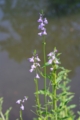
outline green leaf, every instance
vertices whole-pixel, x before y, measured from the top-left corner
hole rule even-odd
[[[6,119],[7,120],[9,120],[9,114],[12,108],[10,107],[6,112],[4,115],[5,115]]]
[[[76,105],[74,104],[72,105],[71,105],[67,108],[71,109],[76,107]]]
[[[49,66],[51,65],[47,62],[41,67],[44,68],[45,66]]]

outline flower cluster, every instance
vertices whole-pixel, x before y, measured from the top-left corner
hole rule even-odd
[[[39,55],[34,55],[36,56],[31,56],[33,57],[29,58],[29,61],[33,63],[31,66],[31,69],[28,71],[33,72],[37,67],[41,67],[40,66],[39,62],[41,61],[39,57],[37,56]],[[40,79],[39,78],[41,77],[37,74],[39,73],[36,73],[36,78]]]
[[[46,18],[45,17],[44,19],[42,14],[40,14],[40,19],[39,17],[38,21],[40,24],[39,23],[38,29],[40,29],[42,31],[38,33],[39,36],[46,35],[47,35],[46,28],[44,27],[47,23],[48,25],[48,22]]]
[[[21,105],[20,108],[22,110],[24,110],[24,105],[23,104],[26,100],[27,102],[28,97],[24,96],[24,99],[22,100],[20,99],[16,101],[16,103]]]
[[[49,56],[48,64],[53,64],[51,63],[58,64],[59,64],[59,62],[55,55],[57,51],[56,48],[54,51],[49,53],[47,56]],[[54,68],[50,68],[51,72],[53,69]]]

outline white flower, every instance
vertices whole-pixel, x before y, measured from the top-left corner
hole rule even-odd
[[[51,71],[53,71],[53,68],[50,68]]]
[[[59,62],[56,58],[55,60],[55,63],[58,64],[59,64]]]
[[[24,99],[27,100],[29,98],[25,96],[24,95]]]
[[[53,52],[51,52],[46,56],[50,56],[50,58],[53,54]]]
[[[24,98],[22,102],[26,102],[24,101],[28,99],[25,95],[24,97]]]
[[[20,104],[21,100],[22,99],[18,100],[17,99],[16,103]]]
[[[55,55],[53,55],[52,58],[53,61],[55,59]]]
[[[34,65],[35,64],[31,65],[31,69],[35,69],[37,67]]]
[[[23,110],[24,110],[24,106],[22,104],[20,108]]]
[[[36,74],[36,78],[39,79],[40,78],[38,74]]]
[[[43,33],[41,32],[37,34],[40,36],[42,36]]]
[[[31,68],[29,71],[32,72],[35,70]]]
[[[35,64],[40,67],[40,64],[38,63]]]
[[[35,58],[37,61],[41,61],[39,57],[38,56]]]

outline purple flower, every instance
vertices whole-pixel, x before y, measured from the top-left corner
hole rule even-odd
[[[34,57],[30,58],[29,59],[30,62],[34,62]]]
[[[37,61],[41,61],[39,57],[38,56],[35,58]]]
[[[46,18],[44,18],[44,23],[47,24],[48,24],[48,22]]]
[[[46,25],[42,22],[40,25],[41,25],[42,27]]]
[[[23,100],[19,99],[21,100],[17,100],[16,104],[17,103],[21,105],[20,108],[22,110],[24,110],[24,107],[23,102],[28,99],[25,95]]]
[[[30,62],[33,62],[32,66],[31,64],[31,69],[28,71],[32,72],[38,67],[40,67],[40,65],[41,64],[37,63],[41,61],[37,54],[33,56],[34,57],[29,58]]]
[[[38,20],[38,22],[43,22],[42,18],[41,16]]]
[[[44,24],[48,24],[48,22],[46,18],[43,18],[43,14],[40,14],[40,18],[38,20],[39,24],[40,23],[38,27],[39,30],[40,28],[41,32],[38,33],[39,36],[46,35],[47,35],[47,34],[46,30],[44,26],[46,25]]]

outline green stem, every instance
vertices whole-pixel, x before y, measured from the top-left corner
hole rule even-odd
[[[5,120],[4,116],[2,112],[0,112],[0,114],[2,118],[2,120]]]
[[[35,94],[36,100],[36,105],[38,106],[36,110],[37,114],[39,115],[38,109],[39,111],[40,107],[40,104],[38,91],[38,80],[36,79],[34,79],[36,87],[36,96]]]
[[[44,68],[44,77],[45,75],[44,79],[44,83],[45,95],[45,104],[47,104],[46,91],[46,65]],[[45,40],[45,36],[44,38],[43,45],[43,49],[44,61],[44,66],[46,62],[46,58],[45,47],[46,43]],[[46,108],[46,114],[47,112],[47,106],[45,106]]]
[[[22,115],[22,110],[20,110],[20,120],[23,120]]]
[[[53,94],[53,110],[56,111],[57,109],[57,101],[56,97],[57,99],[56,88],[56,66],[54,65],[53,78],[52,90]],[[57,114],[55,112],[55,120],[57,120]]]

